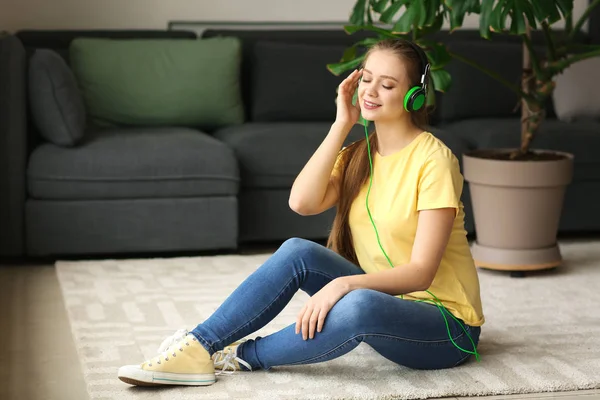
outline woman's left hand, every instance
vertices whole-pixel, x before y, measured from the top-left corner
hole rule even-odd
[[[333,306],[345,295],[350,291],[349,287],[340,277],[331,281],[309,299],[297,316],[296,329],[296,335],[301,331],[304,341],[308,338],[313,339],[315,332],[315,327],[317,332],[321,332],[324,322],[326,316]]]

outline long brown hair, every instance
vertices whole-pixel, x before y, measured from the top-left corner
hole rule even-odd
[[[337,210],[327,242],[327,247],[333,250],[358,266],[358,262],[354,247],[348,219],[351,205],[363,186],[368,180],[370,176],[370,166],[366,138],[363,138],[346,147],[340,154],[340,193],[337,205]],[[421,75],[424,67],[419,56],[413,48],[403,40],[388,39],[378,42],[369,49],[363,62],[363,67],[371,53],[382,50],[391,51],[398,56],[405,66],[411,86],[420,84]],[[428,112],[427,107],[423,107],[419,110],[411,113],[411,119],[414,125],[426,131],[428,124]],[[376,132],[372,131],[369,135],[369,144],[372,158],[377,150]]]

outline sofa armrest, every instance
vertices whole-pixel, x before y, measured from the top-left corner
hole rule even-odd
[[[0,38],[0,256],[22,256],[25,252],[24,211],[26,191],[26,168],[27,148],[26,64],[26,52],[22,44],[15,36],[10,35]]]

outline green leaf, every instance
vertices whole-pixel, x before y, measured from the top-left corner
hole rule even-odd
[[[510,6],[509,5],[505,5],[504,9],[502,10],[501,19],[501,23],[503,27],[503,30],[506,30],[507,23],[507,19],[510,14],[511,10]]]
[[[515,1],[513,10],[511,14],[512,20],[510,30],[511,34],[521,35],[526,33],[526,25],[523,13],[519,5],[519,1]]]
[[[424,50],[425,50],[431,65],[431,70],[436,70],[444,68],[452,59],[452,58],[445,45],[441,43],[430,41],[432,42],[424,42]]]
[[[471,13],[480,14],[481,10],[481,0],[467,0],[467,4],[466,8],[468,13]]]
[[[426,104],[429,108],[429,106],[433,106],[437,103],[436,102],[435,90],[432,84],[430,84],[427,89]]]
[[[537,1],[533,1],[529,3],[533,9],[533,12],[537,21],[541,21],[545,20],[548,16],[549,15],[547,11],[542,5],[543,2]]]
[[[556,22],[562,18],[559,11],[557,8],[557,0],[547,0],[545,1],[532,1],[533,6],[536,11],[536,18],[540,21],[547,19],[549,24]]]
[[[452,8],[450,12],[450,32],[454,31],[462,26],[466,13],[468,4],[464,2],[456,2]]]
[[[411,32],[413,23],[417,14],[417,7],[414,3],[409,5],[405,11],[397,22],[393,28],[393,33],[407,34],[407,33]]]
[[[490,26],[494,32],[500,32],[505,31],[506,24],[506,20],[511,9],[508,4],[506,0],[497,3],[491,16],[491,22]]]
[[[426,5],[424,1],[420,1],[416,3],[419,3],[417,28],[421,28],[422,27],[426,24],[427,18],[427,10]]]
[[[327,64],[327,69],[334,75],[338,76],[346,71],[357,68],[361,64],[365,57],[365,55],[362,55],[352,60],[344,62],[334,63]]]
[[[375,26],[369,25],[363,25],[359,26],[355,25],[344,25],[344,30],[347,34],[351,35],[357,32],[362,31],[369,31],[377,33],[383,37],[393,38],[397,38],[398,36],[393,34],[393,33],[386,29],[379,28]]]
[[[361,26],[353,25],[348,25],[344,27],[345,32],[349,34],[353,34],[359,31],[365,30],[375,32],[379,34],[384,37],[393,38],[399,37],[388,30],[380,28],[370,25],[359,25]]]
[[[440,8],[440,0],[428,0],[427,16],[426,20],[423,25],[426,26],[432,26],[436,21],[436,16],[438,15],[438,11]]]
[[[537,29],[537,21],[536,21],[532,6],[530,2],[522,2],[520,6],[521,6],[522,10],[526,17],[529,22],[530,25],[533,30]]]
[[[454,7],[455,3],[459,3],[464,0],[444,0],[444,2],[449,9],[455,8]]]
[[[434,71],[432,70],[430,74],[435,90],[442,92],[446,92],[450,89],[452,81],[451,76],[447,71],[442,69],[439,69]]]
[[[574,1],[572,0],[556,0],[556,3],[560,11],[563,15],[563,17],[565,17],[573,12]]]
[[[372,10],[378,13],[382,13],[385,9],[385,7],[390,0],[378,0],[373,3],[372,4]]]
[[[442,27],[444,20],[444,15],[445,14],[441,13],[436,15],[434,22],[430,26],[426,26],[419,30],[417,36],[420,37],[434,33],[439,32]]]
[[[356,25],[364,25],[365,20],[366,0],[357,0],[357,1],[354,6],[350,19],[350,23]]]
[[[561,16],[555,1],[541,1],[541,6],[546,10],[547,14],[548,24],[552,24],[560,20]]]
[[[364,47],[368,49],[370,47],[377,43],[382,39],[379,38],[367,38],[353,44],[353,45],[345,50],[342,58],[339,62],[345,62],[350,61],[357,57],[357,49],[360,47]]]
[[[357,49],[356,46],[354,46],[347,48],[344,52],[341,61],[341,62],[345,62],[350,61],[356,58]]]
[[[488,39],[490,38],[490,29],[489,31],[491,17],[493,9],[494,0],[482,0],[481,12],[480,17],[480,34],[483,38]]]
[[[379,19],[382,22],[388,24],[392,23],[393,18],[404,4],[407,1],[401,0],[397,0],[390,5],[381,15]]]
[[[368,48],[382,40],[381,38],[367,38],[357,42],[352,46],[357,47],[364,47]]]

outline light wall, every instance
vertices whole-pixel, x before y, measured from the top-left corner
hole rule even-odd
[[[41,29],[165,29],[169,21],[177,20],[226,21],[299,21],[306,22],[337,21],[346,22],[356,0],[0,0],[0,30]],[[575,0],[575,17],[580,16],[588,5],[588,0]],[[471,15],[465,22],[464,27],[477,27],[479,16]]]

